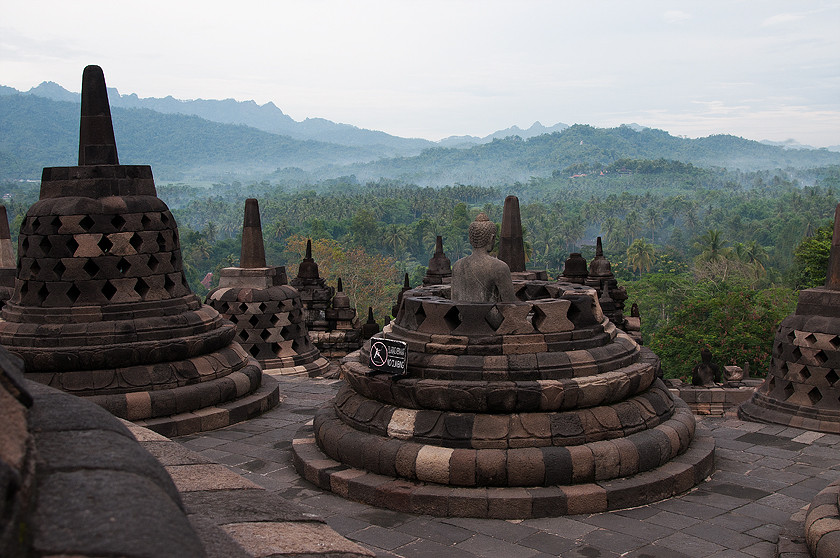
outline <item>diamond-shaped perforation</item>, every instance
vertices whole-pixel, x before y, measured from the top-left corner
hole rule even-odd
[[[825,378],[832,387],[833,387],[840,377],[833,368],[825,375]]]
[[[104,254],[108,254],[113,246],[113,243],[104,234],[97,244]]]
[[[245,313],[247,310],[247,305],[245,302],[241,302],[238,307],[240,313]]]
[[[132,236],[129,241],[130,245],[136,250],[134,251],[139,251],[143,243],[142,237],[137,233],[135,232]]]
[[[277,343],[275,342],[271,344],[271,351],[275,354],[279,354],[281,349],[280,345]]]
[[[117,268],[120,273],[124,275],[130,270],[131,266],[130,262],[123,257],[117,262]]]
[[[160,263],[158,259],[153,255],[150,255],[147,262],[147,265],[152,272],[155,272],[158,268]]]
[[[43,284],[40,288],[37,293],[39,303],[43,303],[49,295],[49,291],[46,285],[47,284]]]
[[[264,329],[260,334],[260,336],[263,341],[268,341],[266,340],[270,337],[270,333],[269,331]]]
[[[574,302],[569,306],[567,313],[567,317],[570,321],[574,322],[579,316],[581,312]]]
[[[788,334],[787,333],[787,338],[789,343],[793,343],[795,340],[796,339],[795,330],[790,330]]]
[[[232,323],[237,324],[239,321],[239,319],[236,314],[231,314],[227,319],[231,321]]]
[[[81,292],[74,283],[72,284],[68,290],[66,294],[71,303],[75,303],[78,299],[81,294]]]
[[[53,268],[53,271],[57,277],[57,278],[61,279],[66,269],[65,265],[59,260]]]
[[[815,360],[820,364],[820,366],[824,365],[827,361],[828,360],[828,356],[822,350],[818,350],[814,355]]]
[[[80,220],[79,225],[84,231],[89,232],[96,222],[88,215],[86,215]]]
[[[775,389],[776,381],[775,377],[771,377],[768,383],[768,391],[771,392]]]
[[[259,347],[256,345],[252,345],[249,350],[249,353],[255,358],[257,357],[260,351]]]
[[[265,304],[261,302],[258,307],[260,313],[264,313],[266,311],[267,307]]]
[[[170,219],[166,212],[164,212],[160,214],[160,218],[163,225],[168,225]]]
[[[778,370],[783,373],[783,375],[787,373],[789,369],[789,367],[787,361],[782,361],[780,365],[778,366]]]
[[[795,389],[792,382],[787,382],[786,386],[784,388],[785,399],[789,398],[795,393]]]
[[[68,248],[69,254],[74,255],[79,246],[77,242],[74,238],[69,238],[66,243]]]
[[[808,396],[810,400],[812,405],[816,405],[823,397],[820,391],[816,386],[808,392]]]
[[[449,309],[443,317],[444,320],[447,324],[451,331],[461,325],[462,321],[459,310],[458,310],[457,306],[453,306],[453,307]]]
[[[22,252],[25,254],[28,250],[29,246],[29,238],[25,237],[21,243]]]
[[[151,220],[145,213],[141,218],[141,226],[144,230],[148,228],[152,221]]]
[[[135,291],[141,298],[145,298],[146,294],[149,292],[150,288],[148,284],[141,278],[138,278],[134,286]]]
[[[111,223],[114,228],[118,231],[122,229],[126,222],[126,221],[121,215],[117,214],[111,219]]]
[[[811,372],[809,370],[807,366],[803,366],[799,373],[801,378],[803,382],[808,380],[811,376]]]
[[[812,345],[816,343],[817,342],[817,338],[816,337],[813,333],[809,333],[809,335],[805,337],[804,341],[810,345]]]
[[[33,233],[37,230],[40,225],[40,221],[38,217],[35,217],[31,222],[31,226]]]
[[[40,242],[39,246],[45,256],[48,255],[52,247],[52,244],[47,236],[43,236]]]
[[[504,319],[502,313],[498,310],[496,306],[492,306],[494,307],[489,311],[485,317],[485,320],[490,326],[493,330],[497,330],[499,326],[500,326]]]
[[[417,308],[415,312],[415,317],[416,323],[418,327],[424,322],[426,318],[426,314],[423,308],[422,304],[418,304]]]
[[[792,351],[792,357],[793,355],[794,362],[798,362],[800,359],[802,355],[800,348],[797,345]]]
[[[166,247],[166,242],[164,237],[162,233],[158,233],[156,240],[158,247],[159,251],[165,251]]]
[[[272,314],[269,320],[272,326],[276,324],[280,319],[278,315],[276,314]]]
[[[259,322],[259,318],[255,315],[252,315],[248,321],[248,322],[252,327],[256,327]]]
[[[30,271],[31,275],[33,278],[37,276],[41,269],[38,260],[33,260],[31,265],[30,266]]]
[[[58,231],[62,225],[61,217],[59,216],[55,216],[51,222],[51,226],[53,230],[53,231],[58,232]]]
[[[101,290],[102,294],[110,301],[117,292],[117,289],[110,281],[106,281]]]
[[[244,330],[240,330],[238,333],[238,336],[242,342],[247,341],[248,337],[248,333]]]
[[[166,275],[164,281],[164,286],[165,290],[171,294],[175,286],[176,286],[174,282],[170,279],[169,275]]]
[[[89,276],[91,278],[95,277],[100,270],[100,268],[92,259],[88,259],[84,265],[83,269]]]

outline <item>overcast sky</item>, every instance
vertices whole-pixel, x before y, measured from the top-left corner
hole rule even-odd
[[[102,65],[109,87],[140,96],[271,101],[297,121],[314,116],[403,136],[436,140],[451,135],[484,135],[512,125],[579,123],[605,127],[634,122],[694,138],[724,132],[752,139],[794,140],[819,147],[840,144],[840,1],[706,0],[699,2],[651,1],[468,1],[464,0],[362,1],[167,1],[121,2],[6,0],[0,2],[0,84],[26,90],[46,80],[78,92],[83,66]]]

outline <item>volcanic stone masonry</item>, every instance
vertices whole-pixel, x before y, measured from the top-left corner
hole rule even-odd
[[[313,425],[300,430],[292,446],[297,471],[312,483],[348,498],[400,511],[443,516],[518,518],[587,513],[637,506],[684,492],[703,480],[713,468],[714,442],[710,437],[695,435],[695,418],[681,400],[674,399],[658,377],[660,359],[620,330],[602,313],[595,288],[577,284],[534,280],[514,280],[512,302],[467,302],[452,299],[450,285],[422,287],[404,292],[397,317],[378,337],[406,342],[408,350],[408,376],[398,378],[368,369],[370,344],[343,360],[346,383],[330,406],[317,412]]]
[[[451,263],[449,258],[447,258],[443,250],[443,242],[441,236],[436,236],[435,251],[432,258],[429,260],[426,273],[423,279],[423,283],[425,286],[449,283],[452,275]]]
[[[322,357],[317,347],[311,343],[303,316],[303,308],[300,295],[296,289],[288,285],[284,267],[267,266],[258,203],[257,199],[247,199],[245,205],[240,266],[221,269],[219,288],[208,293],[205,302],[237,326],[236,339],[242,347],[258,361],[269,374],[318,376],[329,367],[328,361]]]
[[[800,291],[796,311],[782,321],[775,335],[769,370],[764,382],[751,398],[739,407],[739,416],[746,420],[778,424],[835,434],[840,433],[840,203],[835,210],[835,219],[826,282],[824,286]]]
[[[11,238],[6,206],[0,205],[0,310],[8,299],[9,300],[14,292],[16,265]]]
[[[0,344],[23,359],[27,378],[88,398],[117,416],[132,420],[168,436],[225,426],[264,412],[280,401],[276,380],[264,375],[257,362],[234,341],[235,327],[190,291],[183,272],[177,225],[166,205],[158,198],[149,165],[119,165],[103,72],[98,66],[88,66],[83,73],[79,157],[79,166],[44,168],[39,199],[27,212],[20,230],[15,293],[2,309]]]

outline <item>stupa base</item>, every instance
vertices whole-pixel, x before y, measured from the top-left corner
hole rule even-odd
[[[194,411],[140,420],[134,420],[133,423],[167,437],[174,437],[221,428],[259,416],[278,405],[280,401],[279,382],[268,374],[263,374],[260,386],[255,391],[233,400],[223,403],[198,409]]]
[[[326,358],[320,357],[311,362],[296,365],[280,359],[275,361],[269,360],[262,363],[264,372],[273,376],[301,376],[316,377],[321,375],[329,369],[330,363]]]
[[[686,492],[707,478],[714,466],[714,438],[697,434],[687,451],[655,469],[626,477],[604,481],[560,486],[520,487],[489,487],[469,488],[415,481],[381,475],[350,467],[326,456],[317,445],[312,424],[299,429],[292,448],[294,466],[300,475],[317,486],[343,497],[366,504],[401,512],[446,517],[462,517],[508,519],[521,519],[595,513],[644,505]]]
[[[742,404],[738,409],[738,417],[743,420],[762,423],[775,424],[831,434],[840,434],[840,411],[825,409],[820,409],[782,402],[766,396],[757,391],[750,400]]]

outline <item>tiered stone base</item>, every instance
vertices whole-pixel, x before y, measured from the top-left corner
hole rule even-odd
[[[313,361],[303,364],[297,364],[285,362],[274,362],[270,361],[266,363],[264,372],[271,375],[290,376],[301,376],[316,377],[322,375],[329,367],[329,362],[326,358],[320,357]]]
[[[281,400],[278,381],[267,374],[262,374],[260,385],[256,390],[230,401],[197,409],[190,412],[183,412],[161,417],[137,420],[132,421],[137,425],[147,428],[167,437],[181,436],[198,432],[221,428],[256,417],[277,406]],[[125,394],[130,397],[138,394]]]
[[[294,465],[299,474],[322,489],[329,490],[343,497],[367,504],[403,512],[438,516],[513,519],[521,519],[601,512],[643,505],[685,492],[704,480],[712,471],[714,464],[714,439],[708,436],[697,435],[686,452],[651,470],[611,480],[595,480],[568,485],[493,487],[459,487],[381,475],[343,464],[326,456],[317,446],[313,427],[308,425],[299,431],[292,447]],[[371,460],[387,459],[387,448],[363,449]],[[590,455],[588,467],[604,467]],[[418,452],[412,465],[417,470]],[[436,463],[428,463],[433,472]]]
[[[840,556],[840,480],[837,480],[820,492],[810,504],[805,520],[805,537],[808,549],[814,558],[832,558]]]

